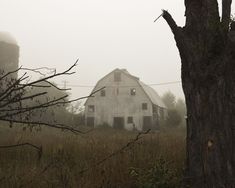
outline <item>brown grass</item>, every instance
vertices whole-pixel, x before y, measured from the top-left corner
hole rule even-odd
[[[0,183],[1,187],[32,187],[36,188],[43,187],[53,187],[104,188],[122,188],[141,187],[140,180],[130,174],[130,169],[138,169],[147,170],[156,164],[161,157],[169,163],[167,167],[174,172],[174,176],[178,181],[182,176],[182,171],[184,166],[185,140],[184,132],[178,130],[174,130],[157,133],[151,133],[145,136],[126,150],[116,155],[98,166],[94,165],[99,161],[127,144],[131,139],[135,138],[137,133],[124,131],[98,129],[88,134],[79,136],[57,130],[48,129],[38,132],[23,131],[20,129],[12,128],[14,129],[0,129],[0,141],[1,145],[13,144],[17,143],[28,142],[38,145],[42,145],[43,149],[42,157],[39,160],[37,151],[27,146],[18,148],[0,150]],[[80,172],[88,167],[88,171],[81,174]]]

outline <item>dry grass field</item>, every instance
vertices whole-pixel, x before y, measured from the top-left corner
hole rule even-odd
[[[43,151],[41,157],[36,150],[28,146],[0,150],[0,187],[6,188],[11,187],[58,188],[62,187],[91,188],[133,188],[137,187],[149,188],[154,187],[159,188],[178,187],[181,180],[184,166],[185,154],[185,136],[183,131],[172,129],[167,131],[153,132],[141,136],[142,138],[124,150],[118,152],[113,156],[99,164],[100,161],[120,149],[132,140],[136,138],[137,132],[119,131],[111,129],[97,129],[85,135],[76,135],[58,130],[48,129],[43,129],[39,132],[19,129],[13,128],[0,129],[0,145],[6,145],[27,142],[43,147]]]

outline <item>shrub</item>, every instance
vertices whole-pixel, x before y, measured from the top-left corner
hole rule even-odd
[[[165,123],[167,127],[178,127],[180,124],[182,120],[182,118],[178,112],[179,111],[173,110],[168,110],[168,116]]]
[[[159,158],[153,166],[149,168],[145,169],[131,168],[130,171],[130,175],[135,179],[136,183],[137,186],[141,188],[174,188],[179,187],[179,178],[176,171],[171,168],[170,167],[169,163],[164,159],[163,158]]]

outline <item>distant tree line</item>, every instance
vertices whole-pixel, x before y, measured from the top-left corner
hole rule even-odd
[[[168,110],[168,115],[166,121],[164,122],[164,126],[167,127],[181,127],[179,126],[185,127],[186,125],[186,107],[185,102],[182,98],[178,98],[177,100],[176,96],[170,91],[167,91],[167,92],[163,94],[162,99],[166,106]]]

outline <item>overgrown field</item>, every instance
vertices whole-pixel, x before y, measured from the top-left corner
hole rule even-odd
[[[42,155],[40,156],[38,151],[28,146],[0,150],[0,186],[5,188],[12,187],[32,187],[36,188],[40,187],[45,188],[50,187],[103,188],[134,188],[138,187],[149,188],[154,187],[159,188],[178,187],[182,178],[185,158],[185,136],[183,131],[172,129],[167,131],[157,132],[151,132],[146,135],[141,135],[140,139],[123,150],[119,150],[136,138],[137,132],[119,131],[111,129],[98,129],[84,135],[75,135],[70,133],[52,129],[44,129],[40,132],[18,129],[14,128],[0,129],[0,145],[7,145],[19,143],[29,142],[38,146],[42,146]],[[112,152],[117,154],[112,156]]]

